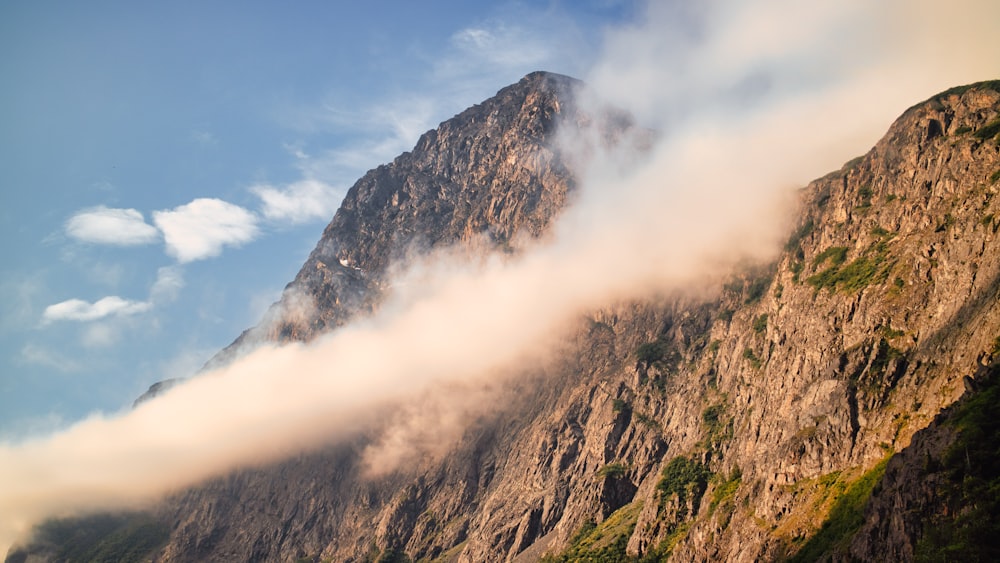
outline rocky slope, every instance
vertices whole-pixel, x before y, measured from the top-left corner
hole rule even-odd
[[[429,453],[384,476],[364,476],[360,457],[379,429],[350,443],[264,469],[239,471],[168,499],[149,515],[166,538],[144,552],[154,560],[339,561],[434,559],[451,561],[622,560],[730,561],[913,558],[950,549],[932,530],[946,524],[973,538],[991,537],[968,525],[968,515],[992,514],[996,501],[972,506],[957,486],[970,474],[988,485],[997,473],[975,446],[962,466],[955,444],[983,443],[983,419],[950,404],[984,403],[1000,332],[1000,197],[1000,83],[986,83],[945,92],[906,111],[872,150],[802,189],[799,224],[774,265],[735,274],[712,300],[681,296],[607,306],[588,315],[552,360],[493,391],[496,407],[472,419],[443,455]],[[218,361],[257,339],[307,339],[378,307],[395,257],[456,241],[477,252],[516,252],[526,239],[539,236],[572,196],[574,175],[552,143],[556,122],[581,130],[597,122],[629,126],[619,115],[610,120],[583,114],[573,101],[578,82],[537,72],[423,136],[414,150],[367,174],[353,187],[312,255],[263,325],[244,334]],[[52,557],[60,551],[51,536],[26,552]]]

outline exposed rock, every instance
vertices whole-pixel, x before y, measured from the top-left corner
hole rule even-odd
[[[755,561],[791,557],[806,545],[829,558],[910,559],[928,520],[937,480],[913,464],[938,455],[956,438],[942,427],[914,437],[966,391],[965,375],[975,374],[1000,335],[999,146],[981,131],[1000,117],[1000,94],[993,83],[948,91],[905,112],[871,151],[803,189],[799,224],[780,258],[767,268],[737,274],[711,299],[671,296],[647,302],[617,304],[592,312],[550,360],[494,391],[517,397],[472,421],[444,456],[426,456],[391,474],[365,478],[359,458],[370,437],[262,469],[240,471],[171,497],[154,512],[172,531],[157,560],[363,561],[393,552],[417,559],[477,562],[536,559],[545,553],[672,557],[681,561]],[[242,335],[240,345],[256,339],[307,339],[376,308],[390,280],[388,266],[406,253],[456,241],[478,251],[517,251],[523,237],[539,237],[572,195],[573,175],[550,142],[557,121],[580,128],[596,121],[574,105],[575,80],[537,72],[423,136],[414,150],[367,174],[351,190],[322,239],[265,324]],[[839,536],[816,532],[823,521],[854,510],[863,514]],[[898,451],[866,512],[862,509],[888,455]],[[861,507],[843,504],[853,493]],[[924,483],[907,492],[912,478]]]

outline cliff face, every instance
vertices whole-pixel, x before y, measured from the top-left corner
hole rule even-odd
[[[962,495],[949,487],[957,476],[954,444],[980,423],[945,423],[958,397],[987,390],[1000,328],[1000,197],[1000,94],[997,82],[952,90],[907,110],[872,150],[802,189],[799,223],[778,260],[768,267],[734,274],[719,294],[708,300],[680,296],[609,306],[587,316],[551,360],[495,391],[497,407],[472,419],[444,455],[427,455],[385,476],[365,477],[359,460],[372,435],[265,469],[243,470],[165,500],[152,514],[170,534],[150,555],[157,560],[363,561],[384,558],[461,561],[608,560],[744,561],[797,558],[911,559],[921,550],[938,549],[927,524],[964,510]],[[423,136],[414,150],[358,180],[303,268],[262,326],[245,333],[227,354],[256,339],[307,339],[376,308],[386,288],[389,264],[407,253],[457,241],[479,252],[516,252],[523,238],[539,237],[572,195],[573,174],[551,143],[557,121],[582,129],[600,121],[576,109],[573,80],[537,72]],[[924,485],[906,490],[914,478]]]

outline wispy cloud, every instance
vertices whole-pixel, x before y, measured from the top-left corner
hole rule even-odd
[[[23,346],[20,353],[20,359],[23,363],[46,367],[57,371],[66,373],[79,371],[82,366],[76,361],[63,356],[59,353],[37,345],[29,343]]]
[[[109,208],[104,206],[99,206],[78,212],[65,223],[65,231],[68,236],[84,242],[122,246],[132,246],[148,244],[158,241],[159,233],[156,228],[146,223],[142,213],[134,209]]]
[[[179,292],[185,285],[182,269],[178,266],[166,266],[158,269],[156,280],[151,288],[149,300],[153,305],[175,300]]]
[[[43,325],[58,321],[90,322],[106,319],[127,317],[150,311],[154,306],[174,300],[184,285],[183,274],[179,266],[159,267],[156,280],[151,288],[148,300],[144,301],[129,300],[118,296],[106,296],[92,303],[78,298],[66,300],[46,307],[42,316]],[[111,326],[106,324],[101,327],[91,328],[84,336],[85,344],[90,343],[98,344],[110,342],[113,334],[110,330]]]
[[[342,199],[343,193],[329,184],[314,179],[304,179],[280,188],[264,184],[251,187],[250,191],[259,197],[262,203],[261,213],[269,220],[297,224],[305,223],[316,220],[330,220]]]
[[[167,253],[182,263],[205,259],[219,255],[224,246],[239,246],[253,240],[258,236],[257,217],[249,211],[239,206],[215,198],[198,198],[187,204],[165,211],[154,211],[153,216],[154,223],[163,233],[166,245]]]
[[[92,321],[111,316],[126,316],[144,312],[150,309],[151,304],[147,302],[132,301],[116,296],[109,296],[92,303],[79,299],[71,299],[48,306],[43,313],[43,322],[64,321]]]

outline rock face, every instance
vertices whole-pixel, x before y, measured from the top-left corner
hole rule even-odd
[[[589,314],[551,360],[495,391],[500,406],[470,420],[443,455],[426,455],[385,476],[365,476],[360,460],[373,435],[263,469],[240,471],[169,498],[152,512],[171,532],[149,556],[159,561],[303,561],[440,560],[446,561],[629,560],[728,561],[842,559],[912,559],[929,541],[928,523],[963,511],[962,496],[947,488],[956,473],[916,465],[944,458],[961,433],[938,419],[965,392],[985,387],[987,363],[998,358],[1000,326],[1000,140],[1000,83],[987,83],[947,91],[906,111],[872,150],[802,189],[799,223],[775,264],[735,274],[711,300],[680,296],[609,306]],[[379,307],[394,258],[442,244],[458,243],[476,252],[515,252],[526,240],[540,236],[573,194],[573,172],[552,143],[556,124],[583,129],[603,120],[581,113],[574,102],[577,81],[537,72],[422,136],[414,150],[368,173],[353,187],[306,264],[262,325],[246,333],[217,360],[224,361],[254,339],[307,339]],[[907,492],[912,478],[925,484]]]

